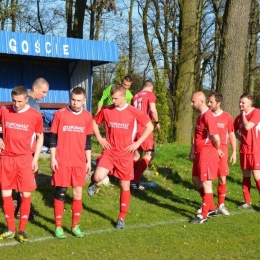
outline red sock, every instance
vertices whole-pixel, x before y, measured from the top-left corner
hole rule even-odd
[[[213,193],[205,193],[203,197],[202,213],[200,214],[204,217],[202,218],[207,218],[207,216],[209,209],[212,205],[213,204],[214,206],[213,197]]]
[[[71,205],[72,213],[72,228],[75,228],[77,224],[78,225],[81,215],[82,210],[83,208],[82,204],[82,200],[79,200],[73,199],[72,206]]]
[[[137,184],[138,182],[139,184],[140,178],[143,173],[147,168],[149,164],[149,160],[145,158],[142,158],[139,162],[135,170],[134,175],[134,180]]]
[[[31,198],[29,197],[22,197],[21,200],[20,213],[20,217],[19,230],[17,231],[24,231],[27,223],[28,223],[28,220],[30,212]]]
[[[227,185],[225,184],[220,184],[219,182],[218,187],[218,208],[222,203],[223,205],[225,200],[226,194],[226,189]]]
[[[204,188],[203,187],[199,189],[198,188],[198,192],[199,192],[201,197],[203,198],[203,197],[205,193],[204,192]]]
[[[124,220],[129,207],[130,201],[130,190],[126,191],[121,190],[120,199],[120,213],[118,218],[122,218]]]
[[[259,193],[260,195],[260,178],[259,180],[255,180],[256,185]]]
[[[14,210],[14,203],[11,195],[7,197],[3,197],[3,209],[7,225],[8,229],[13,232],[15,232],[15,227]]]
[[[250,193],[251,185],[251,178],[249,177],[243,177],[242,186],[243,191],[244,201],[249,204],[251,203]]]
[[[140,161],[139,160],[135,161],[134,159],[134,172],[135,172],[137,168]]]
[[[62,220],[64,209],[64,201],[59,201],[61,200],[54,199],[54,211],[55,223],[56,227],[62,227]]]

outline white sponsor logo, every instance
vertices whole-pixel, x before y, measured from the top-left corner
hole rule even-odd
[[[19,130],[28,131],[29,125],[21,124],[10,122],[6,122],[5,125],[6,128],[16,129]]]
[[[114,122],[109,122],[108,125],[109,127],[114,128],[128,129],[129,128],[129,124]]]
[[[225,123],[217,123],[217,127],[220,128],[225,128]]]
[[[84,132],[85,127],[77,126],[63,126],[63,131],[66,132],[66,131],[71,132]]]

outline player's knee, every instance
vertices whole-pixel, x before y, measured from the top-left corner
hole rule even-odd
[[[67,190],[67,188],[65,187],[56,187],[55,199],[59,200],[60,201],[64,201],[65,199],[66,194]]]

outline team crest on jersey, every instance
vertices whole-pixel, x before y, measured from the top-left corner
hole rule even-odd
[[[129,124],[123,123],[113,122],[109,122],[108,125],[108,127],[114,128],[127,129],[129,128]]]
[[[63,132],[84,132],[85,127],[79,126],[63,126]]]
[[[19,130],[28,131],[29,125],[15,123],[13,122],[6,122],[5,125],[5,127],[11,129],[15,129]]]

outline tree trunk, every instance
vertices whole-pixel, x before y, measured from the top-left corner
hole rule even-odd
[[[226,2],[225,11],[223,19],[222,40],[220,48],[218,72],[217,91],[221,93],[224,98],[222,106],[227,111],[234,117],[239,113],[239,108],[238,104],[240,95],[243,93],[243,78],[244,62],[246,51],[246,46],[248,30],[247,29],[251,0],[227,0]]]
[[[258,40],[259,24],[259,4],[258,0],[252,0],[251,10],[250,14],[249,33],[249,37],[250,41],[249,46],[249,57],[248,55],[249,61],[249,71],[248,86],[248,90],[249,94],[253,95],[255,86],[255,78],[257,63],[257,44]]]
[[[133,21],[132,17],[133,13],[133,9],[135,0],[131,0],[130,3],[129,17],[128,22],[128,26],[129,30],[128,34],[129,40],[129,46],[128,59],[129,57],[128,66],[128,75],[130,75],[131,76],[134,70],[133,65]]]
[[[73,38],[77,38],[82,39],[83,37],[83,28],[84,18],[86,7],[86,1],[84,0],[76,0],[75,7],[74,23],[73,26]]]
[[[67,30],[67,37],[72,37],[73,33],[72,32],[72,20],[73,14],[72,12],[73,0],[66,0],[66,14]]]
[[[195,36],[196,20],[196,16],[197,0],[191,0],[189,1],[185,0],[179,0],[180,8],[180,31],[179,56],[178,67],[177,80],[176,103],[176,118],[175,116],[176,141],[180,143],[190,143],[191,139],[191,135],[193,127],[192,124],[192,109],[190,104],[190,100],[195,87],[194,86],[194,78],[195,56],[196,37]]]

